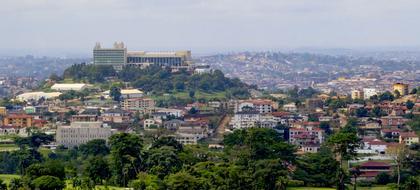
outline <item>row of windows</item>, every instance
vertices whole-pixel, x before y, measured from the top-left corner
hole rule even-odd
[[[127,60],[128,63],[152,63],[164,65],[181,65],[182,63],[182,59],[179,57],[128,57]]]

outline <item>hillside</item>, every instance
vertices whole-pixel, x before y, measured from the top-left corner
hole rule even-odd
[[[65,70],[63,76],[62,80],[70,80],[76,82],[86,82],[94,84],[98,84],[104,86],[119,83],[127,84],[131,87],[140,89],[151,95],[157,96],[167,94],[190,94],[190,95],[201,92],[204,94],[209,94],[209,98],[213,94],[217,94],[219,98],[221,93],[226,97],[247,98],[249,95],[248,89],[252,87],[248,85],[236,78],[234,79],[227,78],[220,70],[216,70],[210,73],[198,74],[193,74],[186,71],[175,72],[171,72],[169,68],[162,68],[158,66],[151,66],[144,69],[133,67],[124,67],[122,71],[116,72],[111,66],[83,64],[75,64]]]

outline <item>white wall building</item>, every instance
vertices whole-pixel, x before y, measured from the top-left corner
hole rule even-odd
[[[78,146],[92,140],[97,139],[102,139],[107,140],[115,131],[108,127],[102,127],[102,122],[75,122],[68,126],[58,126],[56,134],[56,140],[58,145],[63,145],[66,147],[71,147]]]
[[[368,99],[373,96],[376,95],[377,95],[378,92],[377,91],[375,88],[364,88],[363,91],[364,99]]]
[[[62,84],[56,83],[51,88],[52,90],[61,91],[68,91],[72,90],[77,91],[81,91],[87,88],[88,85],[83,83],[66,83],[68,84],[60,83]]]
[[[50,99],[57,98],[57,97],[62,94],[59,92],[48,92],[50,93],[44,92],[27,92],[29,93],[24,93],[16,96],[16,100],[17,99],[21,101],[26,101],[33,100],[37,101],[42,98],[46,99]]]

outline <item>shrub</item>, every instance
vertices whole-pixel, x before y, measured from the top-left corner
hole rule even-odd
[[[304,182],[299,180],[289,180],[288,182],[288,186],[291,187],[300,187],[304,186]]]
[[[372,182],[367,180],[362,180],[358,181],[358,186],[363,187],[371,187],[372,186]]]

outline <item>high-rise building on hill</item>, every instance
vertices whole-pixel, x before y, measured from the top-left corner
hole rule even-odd
[[[397,83],[393,84],[393,92],[398,91],[401,96],[404,96],[409,94],[409,88],[408,84],[400,83]]]
[[[193,63],[191,55],[191,51],[158,52],[132,51],[127,51],[127,49],[122,42],[115,42],[113,48],[102,48],[99,42],[96,44],[93,50],[93,60],[94,64],[105,65],[111,65],[115,67],[113,68],[121,69],[123,65],[146,66],[153,64],[156,64],[162,66],[167,66],[173,69],[177,69],[184,68],[189,69]]]

